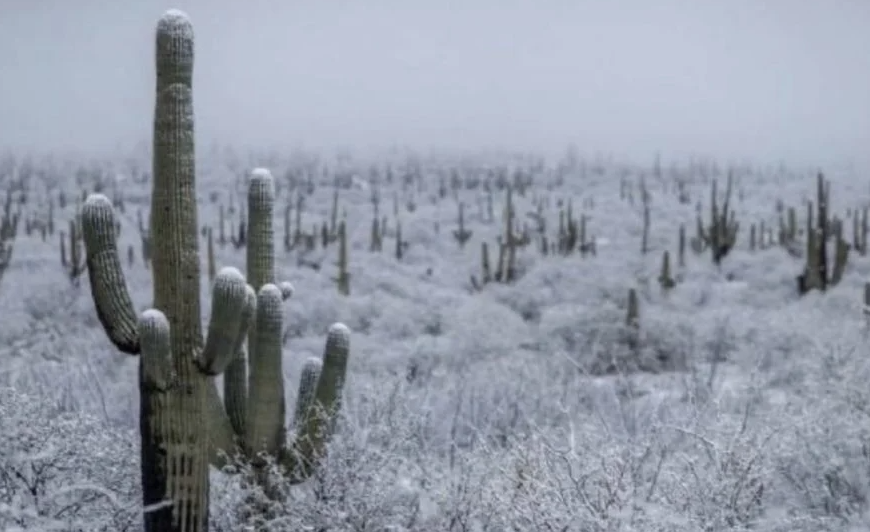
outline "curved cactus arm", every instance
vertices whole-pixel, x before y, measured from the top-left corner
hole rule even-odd
[[[282,351],[283,297],[281,291],[276,285],[269,283],[262,287],[257,297],[257,307],[253,333],[256,350],[249,353],[249,371],[246,449],[252,458],[262,451],[275,455],[283,448],[285,440],[285,407],[284,380],[282,368]]]
[[[224,455],[232,456],[241,450],[238,444],[240,439],[245,433],[247,409],[247,362],[244,346],[251,325],[254,321],[257,301],[257,296],[250,284],[245,286],[245,303],[240,318],[238,333],[233,345],[231,360],[223,373],[223,401],[219,395],[214,383],[208,388],[207,395],[209,414],[209,427],[212,450],[211,461],[216,467],[221,467],[225,464]]]
[[[246,304],[241,318],[242,323],[233,348],[234,357],[225,371],[223,381],[225,413],[228,417],[235,435],[243,436],[246,430],[247,402],[248,389],[247,385],[248,375],[248,365],[244,347],[250,328],[254,321],[256,312],[257,296],[253,288],[247,284],[246,289]]]
[[[129,354],[139,354],[140,348],[136,313],[126,285],[117,244],[114,213],[111,201],[105,195],[95,194],[88,197],[82,209],[81,220],[86,251],[87,268],[90,282],[92,296],[98,317],[111,342],[122,352]]]
[[[150,309],[143,312],[138,322],[138,331],[141,342],[141,352],[142,384],[149,390],[164,391],[168,390],[174,379],[171,353],[170,326],[166,316],[157,309]]]
[[[213,288],[212,307],[205,344],[202,354],[198,361],[201,371],[207,375],[214,376],[221,374],[231,362],[234,355],[237,340],[242,322],[242,315],[245,311],[247,291],[247,284],[244,277],[237,268],[228,267],[222,269],[216,277]]]
[[[297,435],[292,447],[285,450],[279,458],[282,465],[287,471],[291,482],[302,482],[312,475],[325,451],[325,447],[332,433],[336,416],[341,406],[343,387],[345,382],[350,346],[350,331],[344,324],[336,323],[329,328],[324,353],[322,367],[314,393],[314,397],[303,416],[305,423],[297,428]]]
[[[138,328],[141,346],[139,392],[140,412],[141,461],[143,505],[147,507],[157,506],[156,510],[145,514],[145,525],[148,530],[172,530],[173,506],[160,503],[172,497],[170,490],[170,474],[167,462],[167,445],[170,439],[167,429],[171,423],[172,409],[170,395],[177,381],[175,376],[171,351],[170,325],[166,316],[158,309],[149,309],[142,313],[138,321]]]
[[[308,432],[310,436],[318,435],[328,437],[329,430],[320,430],[319,424],[327,423],[332,424],[332,420],[341,408],[343,388],[345,383],[350,346],[350,329],[342,323],[335,323],[329,328],[324,351],[322,368],[315,392],[314,403],[310,408],[314,410],[323,410],[329,418],[316,421],[322,416],[312,415],[314,411],[309,411],[308,418],[313,421],[308,424]]]
[[[305,426],[305,417],[313,401],[315,395],[317,383],[321,373],[323,364],[321,359],[314,357],[310,357],[305,362],[302,368],[300,379],[294,416],[294,424],[297,428]]]
[[[233,344],[233,353],[245,361],[244,344],[249,332],[251,324],[253,323],[255,318],[257,305],[257,295],[253,288],[249,285],[245,284],[245,296],[243,309],[240,318],[239,328]]]
[[[206,411],[208,426],[209,450],[209,463],[219,469],[231,462],[227,461],[238,455],[243,451],[240,440],[225,409],[223,401],[213,380],[206,388]]]

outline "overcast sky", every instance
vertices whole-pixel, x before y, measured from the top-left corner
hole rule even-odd
[[[153,104],[153,33],[156,19],[169,6],[188,11],[196,29],[195,104],[199,137],[235,142],[318,146],[385,147],[391,144],[468,148],[497,146],[560,150],[572,140],[585,152],[602,151],[649,159],[659,149],[666,155],[693,153],[812,163],[837,159],[870,161],[870,0],[316,0],[177,0],[174,5],[158,0],[0,0],[0,143],[47,148],[92,148],[149,139]]]

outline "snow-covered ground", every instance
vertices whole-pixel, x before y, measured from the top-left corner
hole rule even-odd
[[[327,326],[341,320],[353,331],[343,422],[319,477],[288,492],[286,506],[275,511],[274,530],[387,531],[773,531],[868,530],[870,524],[870,372],[862,298],[870,258],[851,253],[843,282],[823,294],[797,295],[795,278],[804,265],[778,246],[750,252],[748,224],[777,222],[776,201],[796,207],[802,225],[805,211],[802,201],[815,196],[814,174],[771,169],[740,173],[732,203],[741,226],[736,247],[717,269],[709,255],[688,252],[685,268],[675,267],[679,224],[693,236],[697,201],[709,208],[710,180],[683,168],[692,201],[679,203],[669,168],[661,180],[646,177],[652,198],[649,254],[641,255],[641,205],[620,198],[620,176],[627,175],[637,194],[638,170],[607,163],[602,174],[574,171],[555,187],[542,175],[524,196],[513,197],[520,220],[533,210],[532,199],[546,197],[550,239],[558,223],[557,201],[570,201],[598,242],[597,256],[542,256],[533,244],[519,253],[520,280],[510,285],[492,284],[473,292],[468,277],[480,274],[480,242],[496,245],[505,193],[494,193],[495,222],[487,225],[479,214],[480,189],[459,191],[472,237],[462,250],[453,238],[458,207],[452,193],[439,201],[434,173],[412,187],[416,208],[409,213],[400,184],[382,189],[381,211],[390,226],[381,254],[368,251],[372,208],[365,180],[340,193],[340,209],[346,210],[350,241],[351,296],[339,296],[334,281],[337,246],[312,254],[321,270],[297,266],[297,252],[283,251],[283,207],[289,198],[283,185],[275,220],[279,274],[297,288],[287,307],[285,365],[288,404],[293,405],[301,362],[320,354]],[[115,352],[97,323],[86,277],[74,288],[61,269],[57,236],[47,242],[20,235],[11,266],[0,283],[4,327],[0,327],[0,384],[11,387],[0,398],[0,529],[11,530],[107,530],[137,530],[138,470],[136,360]],[[679,361],[677,371],[590,376],[584,368],[623,349],[619,333],[630,287],[639,293],[642,352]],[[212,530],[243,531],[244,506],[251,501],[236,477],[215,471],[212,487]],[[217,205],[207,196],[214,190],[225,205],[235,190],[218,160],[200,166],[200,225],[217,225]],[[830,173],[834,214],[870,204],[870,187],[857,175]],[[329,218],[333,188],[319,183],[303,215],[306,229]],[[150,272],[137,261],[126,274],[136,304],[144,309],[151,303]],[[409,244],[402,262],[393,257],[393,191],[399,195],[403,237]],[[657,284],[661,252],[670,249],[677,286],[665,295]],[[135,211],[139,206],[129,200],[120,239],[139,248]],[[218,264],[244,267],[244,253],[229,246],[217,249]],[[55,214],[60,229],[74,213],[70,207]],[[125,195],[147,197],[147,189],[129,185]],[[279,183],[285,173],[281,162],[272,169]],[[204,311],[208,311],[208,286],[203,274]]]

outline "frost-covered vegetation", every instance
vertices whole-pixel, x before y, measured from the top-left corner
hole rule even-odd
[[[864,354],[868,330],[864,285],[870,271],[866,240],[870,191],[854,174],[828,174],[829,193],[812,172],[696,161],[640,166],[570,154],[557,161],[500,153],[435,157],[408,153],[371,160],[288,153],[199,150],[197,172],[201,294],[209,294],[215,272],[225,266],[246,267],[248,185],[253,167],[270,167],[278,186],[274,216],[277,277],[296,287],[284,313],[283,356],[288,428],[296,432],[294,409],[305,361],[320,356],[330,324],[344,322],[354,334],[343,404],[327,454],[311,479],[293,486],[280,470],[239,460],[211,472],[210,530],[437,531],[776,531],[865,530],[870,524],[870,365]],[[150,153],[92,161],[14,154],[4,158],[1,173],[8,195],[0,231],[4,325],[0,330],[0,530],[141,531],[139,360],[118,353],[105,337],[92,300],[79,218],[83,194],[101,192],[114,202],[126,282],[138,311],[153,305],[150,230]]]
[[[297,288],[287,308],[284,352],[288,403],[293,405],[302,362],[320,353],[326,327],[339,320],[355,334],[342,419],[321,472],[272,500],[243,485],[244,476],[212,471],[212,530],[239,530],[266,514],[273,530],[859,530],[868,523],[868,368],[862,294],[870,263],[859,253],[851,252],[841,283],[800,297],[795,281],[806,255],[774,243],[750,252],[746,226],[760,220],[777,227],[776,202],[799,206],[814,196],[814,175],[736,167],[733,207],[741,227],[734,247],[717,267],[708,251],[686,253],[684,267],[677,262],[678,226],[694,226],[696,201],[705,206],[716,169],[707,164],[656,171],[610,163],[565,163],[558,169],[503,157],[472,161],[411,159],[380,162],[372,175],[367,163],[318,163],[309,183],[299,155],[274,161],[282,202],[291,203],[303,191],[303,227],[329,226],[335,189],[347,228],[350,293],[342,296],[336,284],[338,244],[316,242],[313,251],[279,249],[278,271]],[[60,229],[76,215],[74,198],[61,209],[56,197],[101,187],[110,192],[121,175],[137,174],[114,160],[80,173],[81,183],[62,180],[46,194],[51,177],[72,174],[78,163],[47,169],[45,179],[18,160],[14,175],[27,176],[28,195],[10,263],[2,279],[4,364],[2,414],[0,474],[3,530],[134,530],[139,527],[137,361],[116,353],[104,338],[89,295],[87,275],[73,282],[60,261]],[[469,276],[480,276],[480,242],[496,247],[506,196],[497,176],[510,168],[532,181],[512,198],[519,222],[542,203],[550,241],[558,240],[558,215],[570,202],[596,244],[595,253],[542,254],[539,235],[517,251],[516,280],[473,288]],[[200,223],[218,233],[218,210],[224,205],[227,234],[240,218],[244,180],[238,159],[207,157],[201,163]],[[151,271],[143,263],[135,212],[147,209],[147,174],[137,179],[124,181],[121,241],[135,251],[125,272],[137,307],[150,305]],[[831,212],[859,217],[868,193],[846,176],[832,176]],[[644,174],[650,201],[649,251],[641,254],[642,203],[620,198],[620,176],[635,185]],[[382,251],[371,251],[372,192],[378,190],[387,222]],[[244,250],[213,237],[216,264],[244,266]],[[680,361],[666,366],[614,364],[608,372],[597,361],[633,357]],[[639,300],[639,332],[624,326],[628,292],[633,287]],[[674,287],[664,290],[658,283],[662,250],[671,250]],[[464,224],[472,234],[463,248],[454,236],[459,202],[465,202]],[[36,227],[48,219],[48,197],[54,197],[54,234],[42,239]],[[398,221],[405,241],[401,261],[394,254]],[[276,209],[276,239],[283,240],[284,209]],[[671,184],[678,180],[692,201],[681,203]],[[207,292],[207,253],[203,253],[203,293]],[[455,191],[448,183],[453,170],[461,177]],[[442,198],[438,185],[446,174],[447,192]],[[488,221],[487,200],[492,197],[494,219]]]

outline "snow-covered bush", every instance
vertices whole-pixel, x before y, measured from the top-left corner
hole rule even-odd
[[[141,526],[141,503],[138,479],[138,454],[133,434],[114,430],[88,414],[59,411],[37,396],[22,394],[10,388],[0,388],[0,530],[9,531],[135,531]]]

